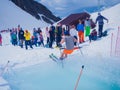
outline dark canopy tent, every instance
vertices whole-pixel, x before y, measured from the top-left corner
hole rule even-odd
[[[76,26],[79,22],[78,23],[79,19],[83,21],[84,24],[84,21],[87,17],[90,18],[90,15],[88,13],[84,12],[82,13],[72,14],[67,17],[61,21],[59,22],[63,25],[67,25],[67,26],[71,25],[75,25]],[[95,26],[94,22],[91,20],[91,25],[93,29]]]

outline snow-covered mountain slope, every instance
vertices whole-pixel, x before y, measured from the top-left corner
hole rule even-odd
[[[32,16],[21,9],[15,5],[15,4],[8,0],[1,0],[0,5],[0,30],[4,30],[9,28],[13,28],[18,26],[19,23],[23,29],[25,29],[32,30],[35,26],[36,28],[40,27],[44,27],[49,24],[47,24],[47,23],[41,20],[38,20],[36,19]]]
[[[38,1],[32,0],[9,0],[12,2],[23,10],[25,11],[34,17],[39,20],[42,20],[50,24],[52,24],[60,20],[62,20],[58,17],[57,17],[54,15],[53,14],[47,7],[42,4],[37,2]]]

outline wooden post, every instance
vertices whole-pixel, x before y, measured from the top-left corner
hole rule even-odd
[[[113,42],[113,32],[111,35],[111,45],[110,56],[112,56],[112,52]]]
[[[84,70],[84,65],[83,65],[78,78],[75,86],[74,90],[77,90],[78,85],[80,78],[82,74],[83,68]]]

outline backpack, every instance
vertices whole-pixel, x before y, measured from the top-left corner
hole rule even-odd
[[[102,36],[107,36],[107,31],[104,31],[102,34]]]

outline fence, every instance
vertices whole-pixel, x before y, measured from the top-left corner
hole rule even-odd
[[[118,27],[118,30],[116,36],[112,33],[111,36],[111,46],[110,55],[113,56],[120,56],[120,27]]]
[[[115,56],[120,56],[120,27],[118,27],[117,37],[116,41],[115,52]]]

